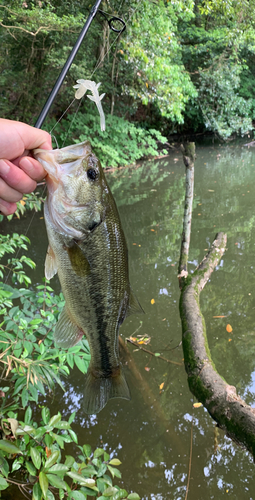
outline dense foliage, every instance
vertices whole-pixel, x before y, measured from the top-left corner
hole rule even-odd
[[[0,399],[0,492],[11,485],[19,488],[26,498],[28,494],[35,500],[53,500],[57,498],[71,500],[84,500],[93,496],[103,500],[107,498],[114,500],[124,499],[139,500],[139,495],[135,493],[128,494],[125,489],[113,485],[112,478],[121,478],[121,472],[115,467],[120,465],[120,460],[112,457],[102,448],[97,448],[93,454],[89,445],[78,446],[78,437],[70,427],[75,417],[75,411],[67,421],[62,420],[60,412],[50,418],[50,410],[44,405],[41,413],[42,421],[32,419],[32,405],[39,405],[41,395],[54,394],[55,384],[59,385],[64,391],[64,378],[75,365],[84,375],[89,367],[90,355],[88,342],[85,338],[77,345],[67,350],[59,349],[54,345],[53,330],[64,304],[63,294],[57,295],[47,283],[35,286],[34,290],[20,287],[20,285],[31,285],[31,281],[25,271],[25,266],[35,267],[34,262],[25,255],[29,241],[26,236],[15,233],[12,235],[0,236],[0,280],[0,305],[0,360],[1,376]],[[65,447],[69,442],[77,446],[75,456],[66,455]],[[6,285],[8,278],[14,285]],[[22,421],[20,410],[25,413]]]
[[[121,8],[116,0],[103,0],[100,8],[107,12],[106,16],[119,15],[126,21],[127,29],[120,35],[111,31],[104,16],[98,13],[72,66],[51,111],[51,118],[56,122],[66,110],[74,96],[73,86],[78,78],[93,79],[102,82],[101,88],[106,94],[103,103],[106,115],[110,115],[134,122],[141,129],[156,129],[165,135],[174,132],[210,130],[225,139],[235,132],[244,134],[251,128],[255,113],[254,86],[254,53],[255,49],[254,22],[254,2],[230,0],[223,1],[159,0],[155,2],[136,0],[127,0],[121,3]],[[42,1],[34,0],[8,2],[3,0],[0,7],[0,91],[1,95],[0,114],[4,117],[12,117],[30,123],[34,123],[87,17],[91,7],[89,0]],[[94,104],[85,98],[79,107],[78,116],[95,115]],[[117,121],[111,123],[111,136],[104,139],[105,143],[116,150],[113,138],[119,125]],[[74,104],[67,111],[68,118],[77,113]],[[88,118],[83,118],[85,135],[90,124]],[[111,153],[106,161],[110,165],[112,158]],[[127,160],[119,158],[116,163]],[[118,151],[123,146],[118,142]],[[136,144],[139,148],[139,139]]]

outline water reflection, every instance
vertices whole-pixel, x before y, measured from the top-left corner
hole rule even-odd
[[[67,416],[76,409],[77,414],[73,427],[81,443],[90,443],[92,447],[103,446],[122,460],[123,488],[139,492],[143,500],[185,499],[189,467],[191,428],[193,428],[191,475],[188,500],[220,499],[230,494],[232,499],[255,499],[254,464],[249,454],[233,443],[220,431],[215,445],[215,424],[203,408],[193,408],[194,399],[189,391],[184,366],[174,365],[137,350],[133,356],[138,368],[153,394],[153,398],[149,398],[127,366],[124,367],[132,395],[132,401],[112,400],[100,414],[87,417],[82,411],[83,375],[75,368],[65,382],[66,394],[57,388],[54,400],[49,402],[53,413],[63,407],[62,413]],[[255,283],[254,260],[255,233],[254,190],[255,151],[237,145],[224,147],[198,147],[195,171],[195,197],[193,211],[191,246],[189,267],[191,272],[202,259],[218,231],[225,231],[228,235],[228,249],[201,295],[201,305],[205,318],[212,357],[220,374],[231,384],[236,386],[239,394],[249,404],[255,405]],[[149,349],[182,364],[181,329],[179,314],[179,293],[177,275],[182,223],[185,178],[180,151],[166,159],[147,163],[135,169],[124,169],[108,176],[120,213],[129,248],[130,276],[132,286],[146,313],[143,318],[132,316],[126,320],[121,328],[123,338],[130,336],[140,326],[139,334],[152,336]],[[47,244],[40,213],[28,233],[32,243],[32,258],[38,263],[36,276],[32,275],[33,282],[41,280]],[[13,220],[13,230],[21,230],[20,223]],[[234,328],[231,334],[225,330],[228,323]],[[59,292],[57,281],[53,284]],[[163,414],[155,410],[162,408]]]

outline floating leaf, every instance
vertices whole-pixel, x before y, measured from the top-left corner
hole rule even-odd
[[[154,304],[155,303],[155,299],[151,299],[151,304]]]
[[[162,390],[164,386],[164,382],[162,383],[161,383],[159,387],[160,389],[161,390]]]
[[[231,333],[233,330],[230,324],[227,324],[226,329],[228,333]]]
[[[155,357],[156,357],[160,356],[160,353],[154,353]]]
[[[203,403],[197,402],[199,403],[194,403],[193,406],[194,408],[198,408],[204,405],[201,404]]]

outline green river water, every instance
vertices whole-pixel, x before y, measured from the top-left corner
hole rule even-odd
[[[65,381],[66,393],[57,388],[54,399],[47,399],[52,414],[60,410],[65,417],[76,409],[77,413],[72,427],[78,435],[80,443],[89,443],[94,448],[101,446],[121,460],[122,481],[118,483],[130,491],[137,491],[143,500],[185,500],[192,438],[192,452],[189,490],[187,498],[191,500],[220,499],[226,498],[247,500],[255,499],[255,471],[252,457],[219,431],[215,442],[215,424],[204,408],[194,408],[195,399],[189,391],[183,360],[181,341],[181,326],[178,307],[179,293],[177,274],[179,257],[185,187],[185,170],[180,151],[176,150],[167,157],[108,174],[108,179],[118,206],[129,250],[130,282],[146,314],[127,318],[121,328],[122,338],[138,334],[151,336],[151,341],[147,348],[178,364],[173,364],[128,346],[145,383],[141,383],[128,366],[123,367],[133,396],[131,400],[111,400],[99,415],[86,416],[82,410],[83,375],[75,368]],[[241,144],[224,146],[198,146],[195,168],[195,191],[189,264],[191,273],[205,255],[218,231],[225,231],[228,237],[227,250],[201,295],[201,307],[206,321],[209,346],[216,368],[229,384],[236,386],[238,394],[248,403],[255,407],[255,266],[254,262],[255,244],[255,148],[248,149]],[[41,282],[47,243],[44,221],[41,213],[35,215],[27,233],[31,241],[30,255],[38,267],[30,274],[33,283]],[[3,222],[3,230],[25,232],[29,224],[29,215],[21,221],[13,220],[10,226]],[[59,292],[58,280],[54,278],[51,285]],[[1,494],[4,499],[13,498],[7,490]],[[232,334],[226,331],[227,324],[232,326]]]

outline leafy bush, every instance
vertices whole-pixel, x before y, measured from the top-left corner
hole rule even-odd
[[[75,364],[82,373],[86,373],[89,365],[90,357],[88,342],[85,338],[77,345],[67,350],[59,349],[54,345],[53,330],[64,304],[64,298],[62,294],[56,296],[49,285],[38,285],[35,291],[23,289],[15,289],[2,283],[2,289],[11,293],[9,300],[19,298],[21,305],[12,307],[6,311],[5,317],[0,326],[0,346],[1,354],[0,363],[3,367],[2,377],[7,378],[6,387],[1,389],[5,396],[1,398],[0,412],[2,412],[12,399],[12,409],[25,408],[30,400],[38,403],[38,391],[45,396],[45,385],[53,391],[55,381],[65,390],[58,375],[66,375],[70,374],[69,367],[73,368]]]
[[[68,136],[68,144],[75,142],[77,143],[89,140],[95,154],[100,160],[103,167],[110,166],[112,167],[123,166],[133,163],[137,160],[143,158],[158,155],[159,153],[158,142],[165,144],[168,140],[158,131],[154,129],[147,130],[116,116],[106,115],[106,130],[102,132],[99,126],[99,118],[98,114],[84,114],[80,113],[61,122],[56,131],[60,130],[56,135],[58,139],[63,143],[58,147],[64,147]],[[164,149],[163,154],[168,153]]]
[[[102,448],[97,448],[93,454],[90,445],[79,446],[76,433],[70,428],[75,416],[75,412],[71,414],[68,421],[61,420],[61,413],[50,417],[50,410],[44,406],[41,413],[42,419],[39,424],[33,421],[31,407],[27,406],[23,422],[17,420],[17,415],[9,411],[8,418],[2,419],[2,431],[5,438],[0,440],[0,491],[6,489],[10,483],[17,485],[22,493],[26,496],[32,492],[32,500],[55,500],[56,498],[70,500],[86,500],[92,496],[102,500],[117,500],[122,499],[139,500],[139,495],[135,493],[128,494],[126,490],[122,489],[118,486],[113,486],[112,477],[121,478],[121,473],[117,468],[121,463],[117,458],[113,458]],[[69,455],[62,456],[66,443],[73,443],[77,445],[77,459]],[[19,471],[22,480],[16,478],[16,471]],[[11,466],[9,459],[13,460]]]
[[[206,71],[200,71],[200,86],[199,93],[200,99],[199,103],[207,129],[212,131],[225,140],[234,133],[240,133],[243,135],[253,128],[250,113],[252,103],[251,99],[246,100],[238,95],[238,90],[240,83],[240,78],[241,66],[237,64],[232,64],[228,61],[223,64],[218,61],[215,68],[211,68]]]

